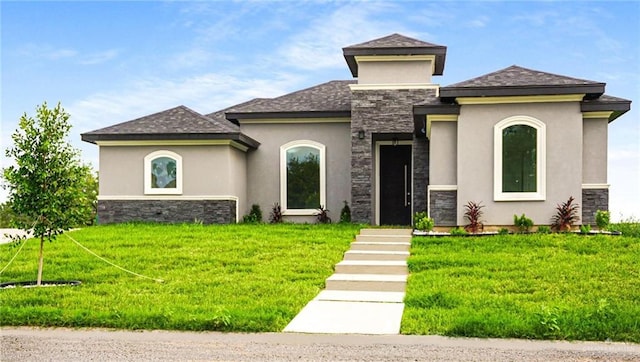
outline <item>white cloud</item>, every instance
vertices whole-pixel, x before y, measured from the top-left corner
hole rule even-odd
[[[378,3],[349,3],[324,16],[319,15],[306,29],[286,40],[286,45],[278,49],[278,61],[284,61],[287,65],[308,70],[328,68],[344,67],[344,59],[341,52],[343,47],[384,36],[394,32],[402,32],[409,36],[409,31],[404,31],[405,27],[391,15],[387,17],[373,17],[381,13],[393,11],[394,6],[390,4]]]
[[[66,58],[71,58],[77,56],[78,52],[76,50],[70,49],[43,49],[43,51],[39,54],[43,57],[52,60],[54,60]]]
[[[485,16],[479,16],[472,20],[467,23],[467,26],[473,28],[482,28],[486,26],[489,22],[490,21],[489,17]]]
[[[532,26],[540,27],[548,25],[554,20],[560,17],[558,13],[554,11],[531,11],[524,14],[518,15],[511,19],[515,22],[523,22],[527,23]]]
[[[300,77],[287,74],[279,74],[272,78],[240,78],[224,74],[210,73],[187,78],[171,80],[154,78],[142,79],[130,83],[129,87],[121,91],[97,93],[66,106],[76,130],[79,133],[108,126],[160,111],[183,104],[201,113],[208,113],[257,97],[271,97],[278,96],[292,90],[300,81]]]
[[[116,49],[110,49],[89,53],[84,53],[76,49],[70,48],[60,48],[45,44],[35,44],[31,43],[24,46],[18,50],[18,54],[27,58],[51,61],[69,60],[77,64],[86,65],[100,64],[115,58],[119,55],[120,51]]]
[[[106,62],[115,58],[119,55],[120,51],[116,49],[110,49],[104,51],[93,53],[88,54],[81,57],[78,61],[79,64],[86,65],[93,65],[102,63]]]

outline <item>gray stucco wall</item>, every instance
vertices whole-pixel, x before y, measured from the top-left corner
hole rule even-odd
[[[431,155],[429,174],[430,184],[435,185],[457,185],[457,122],[432,122],[431,127],[430,149]]]
[[[249,152],[247,156],[247,208],[254,204],[259,204],[263,212],[263,216],[267,221],[274,202],[280,202],[280,147],[289,142],[299,140],[310,140],[326,145],[326,193],[327,203],[326,208],[330,211],[329,215],[333,220],[338,221],[344,200],[351,200],[350,177],[350,162],[351,158],[350,139],[350,126],[348,122],[340,123],[308,123],[286,124],[280,123],[242,124],[242,132],[262,143],[257,150]],[[285,216],[286,220],[301,222],[314,222],[314,217],[296,216]]]
[[[413,84],[417,83],[426,84],[430,84],[432,71],[431,67],[432,61],[367,61],[359,62],[358,67],[358,84]]]
[[[583,179],[582,184],[607,184],[607,142],[608,120],[604,118],[599,119],[584,119],[583,126]]]
[[[172,151],[182,156],[183,168],[183,196],[217,196],[226,195],[239,196],[236,192],[242,191],[237,180],[242,177],[244,154],[240,151],[228,145],[222,146],[100,146],[99,173],[99,194],[103,196],[144,196],[144,157],[153,151],[164,150]]]
[[[231,194],[238,197],[238,205],[237,203],[238,214],[241,216],[248,212],[247,199],[247,157],[246,153],[233,147],[230,151],[230,162],[229,179]]]
[[[194,146],[100,146],[99,191],[98,217],[100,223],[135,221],[186,222],[200,220],[206,223],[236,221],[236,207],[241,215],[246,211],[246,153],[228,145]],[[178,195],[144,195],[144,157],[157,150],[167,150],[178,154],[182,157],[183,175],[183,193]],[[211,200],[212,197],[221,199]]]
[[[375,185],[374,162],[375,158],[373,140],[373,134],[390,134],[397,133],[412,134],[414,129],[413,118],[413,105],[427,98],[430,93],[436,91],[432,89],[397,89],[393,90],[352,90],[351,131],[351,171],[352,221],[375,224]],[[416,183],[415,178],[420,172],[426,172],[423,161],[415,162],[415,152],[423,153],[428,147],[426,143],[414,145],[414,183],[413,205],[426,205],[426,190],[418,190],[427,186]],[[366,137],[362,140],[358,138],[358,131],[363,131]]]
[[[582,157],[583,121],[578,102],[557,103],[512,104],[492,105],[462,105],[458,122],[458,153],[457,157],[458,205],[457,223],[461,225],[465,224],[463,205],[470,201],[480,202],[487,207],[483,208],[485,225],[513,225],[513,214],[525,214],[537,224],[548,224],[554,212],[555,206],[573,196],[578,204],[582,205]],[[493,201],[494,163],[493,139],[494,125],[504,119],[516,115],[532,116],[546,124],[546,201]]]

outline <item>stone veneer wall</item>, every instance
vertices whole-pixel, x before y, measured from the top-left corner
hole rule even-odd
[[[430,217],[433,218],[436,226],[457,226],[457,191],[453,190],[432,190],[430,193],[429,205]]]
[[[421,212],[427,210],[427,186],[429,183],[429,141],[426,137],[420,138],[414,138],[413,143],[413,195],[412,199],[414,212]]]
[[[435,89],[404,89],[388,90],[352,90],[351,117],[352,145],[351,174],[352,190],[351,210],[353,222],[375,224],[373,210],[374,204],[374,174],[373,170],[374,150],[372,142],[372,134],[413,133],[414,129],[413,118],[413,105],[422,102],[435,93]],[[414,205],[420,206],[426,204],[426,184],[420,184],[418,180],[428,177],[428,170],[424,170],[424,158],[416,159],[416,154],[425,146],[428,150],[428,146],[414,140]],[[365,131],[365,136],[362,140],[357,137],[360,130]],[[425,177],[420,174],[426,172]]]
[[[609,189],[582,189],[582,216],[581,223],[584,225],[588,224],[591,225],[595,225],[595,214],[597,210],[607,211],[608,207]]]
[[[236,201],[232,200],[98,200],[98,224],[104,224],[136,221],[170,223],[179,223],[201,221],[205,224],[220,224],[236,222]]]

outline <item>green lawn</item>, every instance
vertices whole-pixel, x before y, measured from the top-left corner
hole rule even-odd
[[[402,332],[408,334],[436,334],[454,336],[553,339],[606,340],[640,342],[640,235],[619,237],[564,234],[543,235],[534,234],[484,237],[414,238],[409,265],[411,273],[405,301],[406,307],[402,324]]]
[[[45,244],[44,279],[79,279],[84,283],[77,287],[0,289],[0,325],[12,325],[232,331],[280,331],[308,301],[317,294],[359,229],[356,225],[228,225],[219,226],[127,224],[92,227],[70,233],[72,237],[97,253],[119,265],[150,277],[164,279],[161,283],[127,274],[95,258],[62,236],[55,242]],[[464,336],[631,341],[640,341],[640,224],[625,225],[628,236],[617,237],[564,234],[476,237],[414,238],[402,331],[407,334],[434,334]],[[36,280],[38,241],[30,240],[14,262],[0,277],[0,281]],[[4,267],[18,249],[9,245],[0,245],[0,268]]]
[[[226,331],[281,331],[301,308],[323,288],[325,279],[333,273],[333,266],[340,260],[359,229],[356,225],[229,225],[224,226],[131,224],[93,227],[69,233],[72,237],[96,253],[121,266],[150,277],[164,279],[164,284],[127,274],[95,258],[62,236],[55,242],[45,244],[44,280],[79,279],[84,283],[76,287],[0,289],[0,325],[62,326],[73,327],[107,327],[131,329],[221,330]],[[18,257],[2,275],[0,281],[32,280],[36,278],[38,241],[30,240]],[[18,249],[9,245],[0,245],[0,268],[4,267]]]

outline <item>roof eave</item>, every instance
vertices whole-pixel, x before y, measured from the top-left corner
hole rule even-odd
[[[413,106],[413,111],[414,115],[442,114],[459,114],[461,105],[455,104],[448,104],[443,103],[443,104],[416,105]]]
[[[236,141],[250,148],[258,148],[260,143],[252,138],[239,132],[232,132],[228,133],[134,133],[112,134],[86,133],[80,135],[83,141],[95,144],[100,141],[138,141],[161,140],[227,140]]]
[[[285,112],[231,112],[224,114],[228,120],[255,119],[263,119],[296,118],[326,118],[351,117],[351,110],[337,110],[335,111],[307,111]]]
[[[607,111],[611,111],[612,113],[609,118],[608,122],[610,123],[630,110],[631,100],[624,100],[620,100],[610,101],[584,101],[580,103],[581,112],[590,112]]]
[[[444,87],[440,88],[440,97],[445,100],[460,97],[476,97],[499,96],[521,96],[544,95],[575,94],[586,94],[590,97],[598,97],[604,93],[605,83],[597,83],[585,85],[546,85],[524,86],[489,86],[467,87]]]

